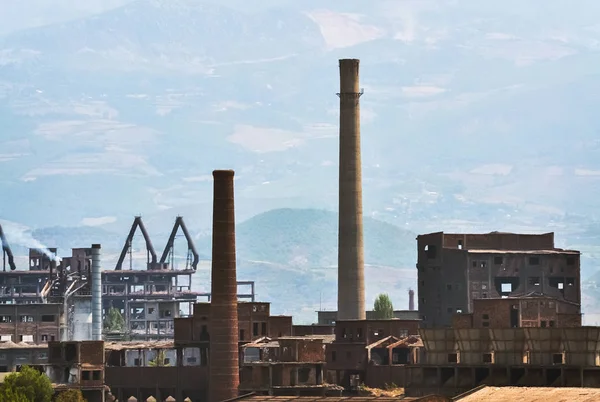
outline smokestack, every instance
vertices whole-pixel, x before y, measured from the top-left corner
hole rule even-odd
[[[414,303],[414,291],[415,290],[409,289],[408,294],[409,292],[409,311],[413,311],[415,310]]]
[[[338,240],[338,319],[366,319],[364,288],[363,218],[362,213],[362,190],[361,167],[360,134],[360,111],[359,100],[362,94],[359,88],[359,59],[340,59],[339,63],[340,75],[340,138],[339,165],[339,217]]]
[[[91,281],[92,303],[92,340],[98,341],[102,340],[102,294],[101,271],[101,244],[93,244],[91,252]]]
[[[239,377],[237,292],[235,236],[234,193],[234,170],[229,170],[213,170],[214,183],[213,224],[210,323],[211,327],[210,340],[210,363],[209,402],[219,402],[238,397]]]

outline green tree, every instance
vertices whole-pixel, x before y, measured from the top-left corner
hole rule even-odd
[[[374,305],[374,314],[376,319],[390,319],[394,317],[394,311],[392,303],[390,297],[386,294],[379,294],[375,300]]]
[[[55,400],[55,402],[87,402],[83,396],[82,392],[80,390],[76,389],[72,389],[64,391],[63,391],[59,393]]]
[[[23,366],[20,372],[13,373],[5,377],[3,384],[0,387],[0,391],[7,393],[11,392],[16,395],[21,394],[25,397],[28,402],[51,402],[54,392],[49,378],[37,370],[27,366]]]
[[[157,354],[156,358],[149,361],[148,364],[151,367],[165,367],[170,366],[170,364],[166,362],[166,353],[163,349],[159,349],[157,353]]]
[[[122,315],[118,309],[111,307],[108,312],[104,324],[104,328],[106,332],[123,332],[125,325],[125,321]]]
[[[24,394],[19,391],[4,387],[0,387],[0,402],[30,402],[28,398]]]

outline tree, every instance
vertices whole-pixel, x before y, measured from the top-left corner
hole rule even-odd
[[[374,314],[376,319],[390,319],[394,317],[394,311],[392,303],[390,297],[386,294],[379,294],[375,300],[374,305]]]
[[[23,366],[20,372],[13,373],[5,377],[3,384],[0,387],[0,391],[7,393],[11,393],[15,395],[22,394],[28,402],[51,402],[54,392],[49,378],[44,374],[35,369],[27,366]]]
[[[149,361],[148,364],[151,367],[166,367],[171,365],[166,361],[166,354],[164,350],[163,349],[159,349],[157,353],[157,354],[156,358]]]
[[[19,391],[4,387],[0,387],[0,402],[29,402],[29,400],[24,394]]]
[[[60,392],[55,400],[55,402],[86,402],[86,401],[81,391],[77,389],[72,389]]]
[[[104,328],[106,332],[123,332],[125,325],[125,321],[122,315],[118,309],[111,307],[108,312],[104,324]]]

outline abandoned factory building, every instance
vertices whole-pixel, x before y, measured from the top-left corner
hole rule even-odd
[[[580,286],[580,251],[554,248],[554,233],[536,235],[493,232],[486,234],[447,234],[440,232],[417,236],[418,258],[418,308],[423,328],[450,327],[455,313],[472,313],[475,299],[497,299],[538,295],[555,299],[558,306],[553,305],[557,314],[580,314],[581,295]],[[519,320],[523,323],[530,319],[521,317],[519,311],[513,311],[511,317],[512,327],[516,327]],[[557,324],[558,318],[545,320],[547,325]]]

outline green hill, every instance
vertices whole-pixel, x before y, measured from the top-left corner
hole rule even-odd
[[[276,209],[255,216],[237,225],[236,234],[237,255],[239,260],[265,262],[295,267],[320,267],[337,265],[337,246],[338,216],[335,212],[313,209]],[[388,223],[365,217],[364,224],[365,264],[370,264],[396,267],[405,266],[407,261],[413,262],[415,250],[415,234]],[[199,249],[210,255],[210,238],[200,239]]]

